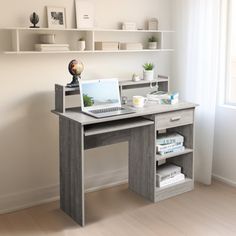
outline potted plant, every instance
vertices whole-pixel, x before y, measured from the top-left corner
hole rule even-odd
[[[82,38],[81,37],[78,41],[78,50],[80,51],[84,51],[86,46],[85,44],[85,40]]]
[[[148,80],[150,81],[154,79],[154,64],[152,63],[145,63],[143,66],[143,78],[144,80]]]
[[[158,41],[156,37],[153,36],[149,38],[148,41],[148,49],[157,49],[157,47]]]

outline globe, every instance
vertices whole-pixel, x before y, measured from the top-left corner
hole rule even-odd
[[[75,60],[75,59],[71,61],[68,66],[68,69],[71,75],[72,73],[73,77],[73,78],[71,83],[67,84],[68,87],[75,87],[79,86],[78,78],[79,79],[81,79],[81,73],[82,73],[84,69],[84,65],[83,65],[82,61],[78,60]]]

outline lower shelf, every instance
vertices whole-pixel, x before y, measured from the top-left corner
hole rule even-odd
[[[155,194],[155,202],[156,202],[172,197],[185,192],[193,190],[194,186],[194,182],[192,179],[188,178],[185,179],[185,180],[175,184],[160,188],[156,187]]]

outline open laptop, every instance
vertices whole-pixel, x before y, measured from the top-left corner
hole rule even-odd
[[[134,110],[121,106],[119,86],[118,79],[104,79],[100,80],[95,80],[79,81],[81,101],[82,112],[97,118],[102,118],[106,117],[126,114],[135,112]]]

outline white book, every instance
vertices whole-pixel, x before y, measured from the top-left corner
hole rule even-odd
[[[157,187],[165,187],[169,185],[176,184],[185,180],[185,175],[182,173],[180,173],[176,175],[171,178],[161,181],[162,182],[157,182]]]
[[[182,143],[184,142],[184,136],[183,136],[180,134],[176,132],[172,132],[174,133],[169,133],[159,134],[156,140],[156,143],[157,145],[162,144],[180,143]]]
[[[158,167],[156,171],[156,177],[158,182],[160,182],[167,179],[171,178],[180,173],[181,173],[181,167],[173,164],[168,164],[170,163],[166,164],[165,164]]]
[[[167,154],[181,152],[185,150],[185,147],[183,146],[179,146],[181,147],[172,148],[168,150],[164,151],[157,152],[161,155],[165,155]]]
[[[179,143],[164,144],[157,144],[157,150],[158,152],[171,150],[171,149],[183,146],[183,143],[181,142],[177,142]]]

